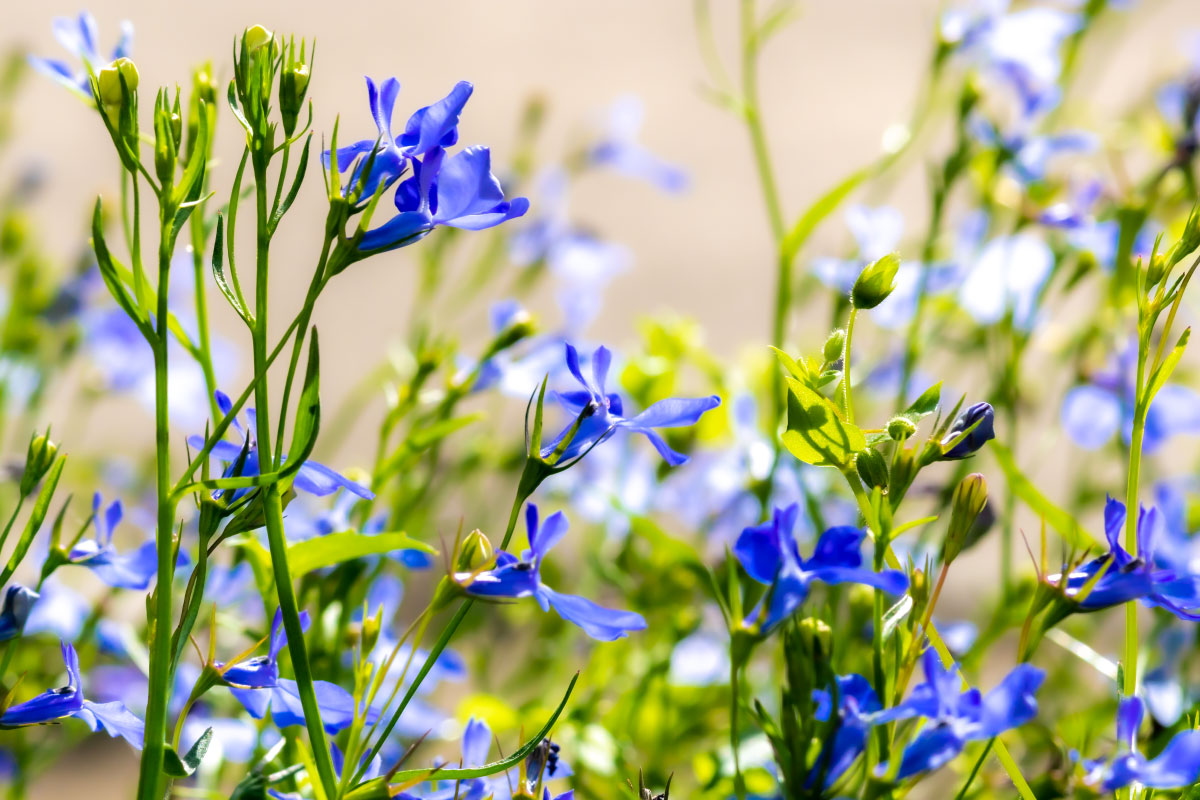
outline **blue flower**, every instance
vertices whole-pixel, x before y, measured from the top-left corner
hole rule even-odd
[[[61,640],[74,641],[81,633],[84,623],[91,611],[91,605],[84,597],[51,575],[40,585],[40,597],[31,610],[25,626],[25,634],[50,633]]]
[[[1110,760],[1098,759],[1084,762],[1086,784],[1099,784],[1103,791],[1111,792],[1136,782],[1146,787],[1156,789],[1177,788],[1191,786],[1200,776],[1200,730],[1185,730],[1175,735],[1155,759],[1146,759],[1139,751],[1137,745],[1138,730],[1143,716],[1143,703],[1138,697],[1124,698],[1119,704],[1116,719],[1120,752]]]
[[[597,347],[591,359],[591,381],[584,377],[576,349],[568,343],[565,347],[567,368],[584,391],[556,392],[557,398],[571,416],[587,414],[559,460],[572,458],[619,430],[640,433],[646,437],[669,465],[676,466],[687,462],[688,457],[670,448],[655,429],[695,425],[704,413],[720,405],[720,398],[715,395],[704,398],[686,399],[674,398],[658,401],[633,417],[623,417],[623,400],[618,394],[606,392],[606,382],[612,355],[606,347]],[[549,456],[572,427],[572,422],[551,442],[543,448],[543,456]]]
[[[88,567],[103,581],[110,586],[144,591],[149,585],[157,570],[157,553],[155,540],[149,539],[133,552],[122,555],[118,553],[112,543],[114,530],[123,518],[122,503],[117,499],[101,513],[102,497],[98,491],[93,498],[93,523],[95,534],[93,539],[81,541],[73,547],[69,554],[70,563]],[[186,556],[181,553],[180,558],[186,564]]]
[[[6,642],[22,634],[31,611],[39,597],[39,593],[18,583],[13,583],[8,586],[4,594],[3,605],[0,609],[0,642]]]
[[[867,735],[873,724],[872,716],[883,709],[876,694],[866,677],[856,674],[845,676],[836,676],[838,705],[837,709],[838,725],[831,738],[827,738],[819,756],[809,773],[805,786],[810,787],[824,774],[822,786],[828,789],[839,779],[865,749]],[[833,700],[828,690],[814,690],[813,695],[818,704],[813,717],[822,722],[828,721],[833,713]]]
[[[995,438],[994,429],[994,409],[989,403],[979,402],[970,406],[957,417],[942,442],[944,447],[953,443],[969,429],[969,433],[943,454],[942,458],[946,460],[958,460],[974,454],[987,442]]]
[[[524,215],[530,206],[523,196],[506,201],[499,181],[492,172],[490,150],[483,146],[470,146],[448,157],[441,148],[432,149],[423,159],[411,158],[413,176],[399,183],[394,194],[394,204],[398,213],[387,222],[364,235],[358,248],[362,251],[384,251],[414,243],[439,226],[473,230],[487,229]]]
[[[277,685],[280,676],[277,661],[279,652],[287,640],[286,633],[282,627],[282,611],[277,609],[272,625],[269,641],[268,655],[253,657],[231,665],[223,670],[222,676],[227,683],[242,688],[268,688]],[[308,614],[305,610],[299,617],[302,632],[306,632],[311,622]],[[218,670],[224,665],[218,664]]]
[[[77,654],[73,646],[63,641],[61,648],[68,675],[68,685],[62,688],[49,690],[28,701],[8,707],[0,718],[0,727],[17,727],[47,723],[67,717],[74,717],[83,720],[93,732],[102,729],[112,737],[120,736],[137,749],[142,749],[144,737],[144,723],[134,715],[120,702],[94,703],[84,698]]]
[[[376,151],[370,174],[366,179],[360,195],[364,200],[373,196],[380,184],[387,186],[404,174],[409,157],[424,156],[435,149],[453,146],[458,140],[457,124],[462,110],[473,91],[472,83],[460,80],[445,98],[414,113],[409,119],[402,134],[397,138],[392,131],[392,113],[401,84],[393,77],[386,80],[379,86],[368,76],[366,80],[371,112],[377,127],[378,139],[364,139],[337,150],[337,161],[339,172],[358,162],[348,180],[346,191],[354,190],[370,153]],[[326,168],[330,162],[330,151],[324,151],[323,158]]]
[[[802,558],[793,532],[800,508],[794,504],[784,508],[776,508],[772,519],[758,526],[745,528],[734,547],[734,554],[752,579],[771,587],[759,606],[747,616],[744,624],[768,632],[794,612],[807,598],[811,584],[816,581],[832,584],[851,582],[874,587],[892,594],[902,594],[908,587],[907,577],[902,571],[886,570],[878,573],[862,565],[861,543],[866,533],[861,528],[840,526],[827,529],[819,538],[811,558]]]
[[[1025,232],[1009,236],[996,237],[986,244],[975,260],[967,269],[958,293],[958,302],[977,322],[988,325],[998,322],[1011,312],[1015,327],[1026,330],[1032,326],[1039,294],[1055,263],[1053,251],[1041,238],[1032,233]]]
[[[276,684],[270,687],[246,688],[230,687],[230,691],[242,704],[254,719],[264,719],[269,710],[275,726],[281,729],[305,724],[304,713],[296,682],[289,679],[279,678]],[[313,685],[323,728],[332,735],[349,726],[353,722],[355,713],[355,700],[351,694],[337,685],[323,680],[315,680]],[[375,715],[368,713],[367,719],[368,724],[374,721]]]
[[[583,597],[557,592],[541,582],[540,566],[543,559],[568,531],[568,521],[561,511],[550,516],[540,526],[537,506],[529,502],[526,507],[526,523],[529,546],[520,559],[505,551],[497,551],[494,568],[479,572],[458,572],[453,577],[468,594],[486,598],[519,598],[533,596],[545,612],[553,607],[560,616],[580,627],[592,638],[603,641],[611,641],[626,636],[627,632],[645,630],[646,622],[639,613],[604,608]]]
[[[1112,368],[1093,374],[1088,382],[1074,387],[1065,394],[1061,414],[1062,425],[1070,437],[1080,448],[1092,450],[1107,444],[1119,429],[1126,443],[1131,439],[1133,425],[1136,364],[1136,347],[1132,346],[1122,351]],[[1161,387],[1147,410],[1142,450],[1148,453],[1154,452],[1175,435],[1200,433],[1200,395],[1191,389],[1177,384],[1168,384]]]
[[[296,488],[317,496],[326,496],[343,488],[363,499],[373,499],[374,495],[365,487],[344,477],[326,466],[311,460],[303,463],[294,475],[293,484]],[[242,421],[235,416],[231,426],[249,445],[249,451],[239,474],[243,476],[259,475],[259,464],[257,452],[255,410],[249,407],[246,411],[247,424],[243,425]],[[215,444],[211,451],[212,457],[227,462],[231,467],[239,460],[244,444],[221,440]],[[219,390],[215,395],[220,412],[228,416],[232,409],[230,398]],[[188,438],[188,445],[198,450],[205,445],[205,437],[194,435]],[[248,490],[239,490],[234,497],[243,494]]]
[[[1037,714],[1037,693],[1045,677],[1044,671],[1028,664],[1019,664],[993,689],[984,696],[975,687],[962,691],[962,680],[957,667],[945,668],[934,648],[926,648],[922,658],[925,682],[915,687],[906,700],[894,707],[878,713],[873,718],[876,724],[918,717],[930,719],[904,750],[896,776],[898,780],[941,767],[958,755],[969,741],[989,739],[1032,720]],[[886,774],[886,768],[881,764],[877,774]]]
[[[133,25],[127,21],[121,22],[121,36],[110,57],[106,62],[100,55],[98,48],[98,32],[95,19],[89,12],[83,11],[76,19],[56,18],[53,23],[53,34],[60,44],[81,62],[83,68],[75,68],[61,60],[29,56],[30,65],[73,92],[90,100],[92,96],[89,81],[89,73],[96,71],[110,62],[129,55],[133,34]]]
[[[594,164],[608,167],[632,177],[642,179],[668,192],[680,192],[687,187],[688,177],[685,171],[661,159],[638,142],[636,137],[642,125],[643,109],[640,99],[628,94],[618,99],[610,110],[608,132],[604,138],[591,147],[587,157]]]

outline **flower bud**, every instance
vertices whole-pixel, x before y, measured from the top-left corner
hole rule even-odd
[[[382,618],[383,610],[381,605],[377,610],[374,616],[370,617],[364,617],[361,624],[361,651],[363,654],[372,652],[379,638],[382,625]]]
[[[972,405],[960,414],[941,443],[943,448],[950,447],[942,453],[942,460],[958,460],[974,454],[987,442],[995,438],[994,429],[994,409],[989,403],[981,402]],[[959,438],[965,431],[970,431],[960,441]]]
[[[907,417],[901,416],[897,416],[888,421],[886,428],[888,436],[894,441],[901,442],[912,436],[916,432],[917,424]]]
[[[1154,254],[1145,268],[1146,275],[1145,282],[1147,289],[1157,286],[1164,278],[1167,274],[1170,266],[1166,257],[1161,254]]]
[[[471,572],[484,567],[495,557],[495,550],[487,536],[478,529],[471,532],[463,541],[459,548],[456,560],[456,569],[461,572]]]
[[[851,291],[851,298],[855,307],[861,309],[871,309],[876,307],[886,299],[895,288],[895,279],[900,262],[899,256],[893,253],[884,256],[864,269],[855,282]]]
[[[259,51],[263,47],[271,44],[274,37],[273,33],[261,25],[255,25],[246,29],[243,35],[243,46],[249,54],[253,55]]]
[[[9,584],[4,596],[3,605],[0,609],[0,642],[8,641],[20,635],[24,627],[32,607],[39,597],[38,593],[32,589],[17,583]]]
[[[950,522],[942,548],[941,559],[943,564],[950,564],[955,559],[962,549],[972,526],[982,512],[987,502],[987,485],[983,475],[974,472],[964,478],[954,490]]]
[[[796,640],[800,646],[811,659],[828,659],[832,649],[832,629],[825,621],[812,617],[805,617],[798,622],[796,628]]]
[[[306,43],[302,40],[298,54],[293,39],[285,49],[285,61],[280,75],[279,94],[280,112],[285,133],[289,138],[294,132],[300,111],[302,110],[310,78],[310,69],[306,59]]]
[[[888,484],[888,467],[883,455],[876,450],[869,448],[858,453],[855,460],[856,469],[864,484],[870,489],[879,488],[886,491]]]
[[[928,577],[922,569],[914,568],[910,576],[908,593],[913,601],[912,616],[919,619],[928,604],[930,590]]]
[[[19,491],[23,497],[29,495],[51,467],[57,454],[57,446],[44,435],[40,435],[32,439],[28,448],[26,460],[20,483]]]
[[[119,124],[120,112],[125,106],[127,97],[133,98],[138,86],[139,78],[136,66],[133,61],[125,57],[120,57],[102,69],[97,77],[98,97],[102,110],[114,127]]]
[[[841,329],[837,329],[832,332],[824,343],[822,352],[825,363],[832,363],[836,362],[842,358],[845,339],[845,331]]]

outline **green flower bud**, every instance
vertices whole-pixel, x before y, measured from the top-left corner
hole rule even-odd
[[[52,466],[57,454],[57,446],[44,435],[39,435],[32,440],[28,448],[26,460],[20,483],[19,489],[22,496],[26,496],[30,494]]]
[[[1167,274],[1171,265],[1166,257],[1161,254],[1155,254],[1145,267],[1146,275],[1145,284],[1148,290],[1158,285],[1164,278]]]
[[[371,653],[378,640],[380,634],[382,623],[382,608],[381,606],[373,617],[366,617],[362,620],[360,633],[361,639],[361,653]]]
[[[248,53],[253,54],[257,52],[262,48],[272,43],[275,34],[259,24],[246,29],[243,35],[243,45]]]
[[[930,587],[928,578],[920,568],[914,568],[911,573],[910,578],[909,594],[913,601],[913,606],[911,610],[912,619],[919,619],[923,614],[929,600]]]
[[[119,125],[119,115],[126,102],[126,92],[131,99],[138,88],[139,76],[134,62],[128,58],[123,57],[117,59],[101,70],[97,78],[99,101],[103,112],[114,126]],[[124,80],[124,89],[121,85]]]
[[[294,131],[305,97],[310,78],[310,72],[306,57],[306,43],[302,40],[298,52],[293,39],[285,49],[285,57],[283,69],[280,75],[279,94],[280,112],[285,133],[289,138]]]
[[[889,437],[894,441],[901,442],[912,436],[916,432],[917,424],[907,417],[901,416],[897,416],[888,421],[886,428]]]
[[[968,532],[987,504],[987,486],[984,477],[978,473],[972,473],[964,478],[955,489],[953,494],[951,516],[941,555],[943,564],[949,564],[957,557],[967,539]]]
[[[841,329],[837,329],[830,334],[824,343],[822,352],[825,363],[832,363],[837,361],[842,358],[845,339],[845,331]]]
[[[895,279],[900,263],[899,256],[893,253],[884,256],[864,269],[860,274],[851,291],[851,298],[855,307],[861,309],[871,309],[876,307],[891,294],[895,287]]]
[[[869,489],[878,488],[886,491],[888,484],[888,467],[883,455],[874,449],[869,448],[858,453],[855,460],[856,469],[860,478]]]
[[[831,652],[832,646],[832,629],[825,621],[812,617],[807,617],[797,622],[796,637],[797,641],[809,657],[814,660],[823,658],[827,659]]]
[[[469,534],[460,545],[456,560],[456,567],[459,572],[471,572],[486,566],[495,556],[495,549],[486,535],[477,529]]]

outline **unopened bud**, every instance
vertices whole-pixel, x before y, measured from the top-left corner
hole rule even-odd
[[[962,549],[971,528],[987,504],[987,486],[984,477],[978,473],[973,473],[963,478],[953,492],[951,516],[941,555],[942,564],[949,564],[956,558]]]
[[[32,607],[39,597],[38,593],[32,589],[17,583],[12,583],[7,589],[4,596],[3,605],[0,609],[0,642],[8,641],[20,635],[24,627]]]
[[[943,460],[958,460],[974,454],[988,441],[995,438],[994,429],[994,409],[989,403],[981,402],[973,405],[961,413],[954,422],[942,443],[943,448],[950,447],[942,455]],[[966,431],[970,432],[963,436]]]
[[[261,25],[255,25],[245,30],[243,37],[243,44],[247,52],[251,54],[255,53],[265,46],[271,43],[274,37],[273,33]]]
[[[132,97],[137,90],[139,79],[138,72],[133,61],[125,57],[120,57],[102,69],[97,77],[97,81],[99,100],[102,110],[114,126],[118,125],[120,112],[125,105],[127,96]]]
[[[860,274],[851,291],[851,298],[855,307],[861,309],[871,309],[876,307],[886,299],[895,288],[895,279],[900,263],[899,256],[893,253],[884,256],[868,266]]]
[[[19,489],[22,496],[29,495],[51,467],[57,454],[57,446],[44,435],[39,435],[32,440],[28,448],[26,460],[20,483]]]
[[[796,637],[799,644],[812,659],[827,659],[831,653],[832,643],[832,629],[825,621],[812,617],[806,617],[797,622]]]
[[[888,483],[888,469],[886,461],[882,454],[871,448],[858,453],[856,457],[856,469],[860,478],[869,489],[878,488],[886,490]]]
[[[456,562],[456,569],[461,572],[472,572],[484,567],[495,558],[495,550],[487,536],[477,529],[466,536],[458,551]]]
[[[845,339],[845,331],[841,329],[837,329],[831,333],[824,343],[822,352],[825,363],[832,363],[837,361],[842,358]]]
[[[888,421],[886,428],[888,436],[894,441],[901,442],[912,436],[916,432],[917,426],[910,418],[902,416],[897,416]]]

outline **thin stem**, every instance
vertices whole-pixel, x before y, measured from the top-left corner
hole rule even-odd
[[[0,550],[2,550],[14,523],[20,512],[25,502],[27,495],[23,493],[19,496],[18,501],[11,514],[0,536]]]
[[[739,745],[739,722],[740,692],[739,671],[737,659],[731,654],[730,687],[731,700],[730,705],[730,741],[734,770],[734,784],[736,796],[741,800],[746,800],[746,787],[740,764]]]
[[[852,340],[857,313],[857,308],[852,306],[849,313],[846,332],[844,341],[842,379],[844,406],[847,422],[853,424],[854,416],[852,397],[850,367]]]
[[[984,748],[975,762],[962,787],[955,797],[955,800],[965,800],[968,792],[983,763],[996,740],[994,736],[993,738],[989,739]]]
[[[211,342],[207,309],[206,288],[206,268],[205,249],[207,233],[203,218],[204,208],[202,205],[194,210],[189,220],[191,239],[194,274],[194,297],[197,321],[199,363],[203,373],[211,413],[214,420],[219,419],[221,415],[215,399],[215,394],[218,388],[211,356]]]

